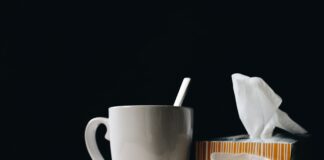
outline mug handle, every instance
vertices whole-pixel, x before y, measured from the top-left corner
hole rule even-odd
[[[85,134],[85,138],[86,146],[92,160],[104,160],[104,159],[99,150],[96,141],[96,131],[98,127],[100,124],[104,124],[106,126],[107,130],[105,137],[108,141],[109,139],[109,125],[108,118],[98,117],[91,119],[88,123],[86,127]]]

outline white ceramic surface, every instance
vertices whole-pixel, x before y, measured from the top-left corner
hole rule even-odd
[[[136,105],[134,106],[118,106],[109,108],[109,119],[100,117],[90,120],[86,128],[85,137],[87,148],[92,160],[104,160],[98,149],[95,138],[95,133],[98,125],[103,124],[107,127],[107,133],[105,138],[110,141],[112,160],[189,160],[189,153],[193,130],[193,111],[191,108],[183,107],[176,107],[164,105]]]

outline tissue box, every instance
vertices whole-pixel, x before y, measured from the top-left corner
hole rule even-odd
[[[215,152],[218,153],[232,154],[236,155],[243,154],[248,154],[273,160],[292,160],[301,159],[296,150],[301,147],[297,144],[301,143],[295,138],[283,135],[278,134],[269,139],[265,140],[253,140],[248,138],[248,135],[243,135],[221,138],[213,140],[203,141],[197,141],[195,145],[196,151],[196,160],[211,160],[211,154]]]

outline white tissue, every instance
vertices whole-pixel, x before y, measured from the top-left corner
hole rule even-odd
[[[256,77],[250,77],[237,73],[232,75],[232,79],[234,92],[239,116],[242,122],[250,137],[251,138],[260,138],[264,139],[272,137],[272,134],[275,127],[278,127],[287,131],[294,134],[304,134],[308,132],[295,122],[284,112],[279,109],[282,100],[268,85],[262,78]]]

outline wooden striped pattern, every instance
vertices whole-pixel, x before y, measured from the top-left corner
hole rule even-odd
[[[246,153],[268,158],[272,160],[291,160],[291,154],[292,144],[288,143],[271,143],[249,142],[243,142],[223,141],[199,141],[195,143],[196,153],[196,160],[210,160],[210,154],[216,152],[225,153],[238,154],[242,154]]]

